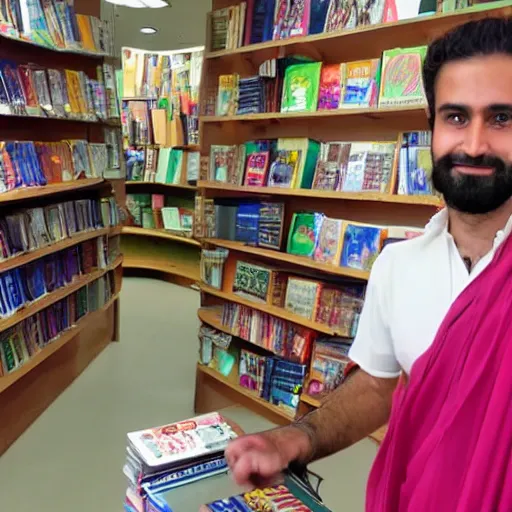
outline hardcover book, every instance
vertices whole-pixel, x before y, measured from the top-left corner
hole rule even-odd
[[[380,59],[370,59],[372,60],[351,62],[344,64],[341,71],[342,77],[342,98],[339,104],[340,108],[370,108],[377,107],[379,94],[380,75],[381,63]]]
[[[285,309],[292,313],[305,318],[309,320],[313,320],[315,313],[318,297],[321,287],[321,283],[312,280],[292,277],[288,279],[285,303]]]
[[[265,267],[238,260],[236,264],[236,270],[233,282],[233,293],[250,300],[262,303],[267,303],[270,298],[269,292],[272,279],[272,274],[273,270],[269,267]]]
[[[309,63],[291,65],[286,68],[283,89],[283,94],[281,108],[281,112],[312,112],[316,111],[318,100],[320,81],[320,75],[322,66],[322,62],[313,62]]]
[[[386,231],[383,227],[351,222],[347,222],[345,227],[341,265],[343,267],[348,267],[364,271],[370,271],[381,249],[383,240],[386,236]]]

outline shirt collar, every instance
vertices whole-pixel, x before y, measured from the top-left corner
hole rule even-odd
[[[425,234],[435,237],[444,233],[448,234],[448,212],[447,208],[444,208],[435,214],[428,223],[425,228]],[[510,234],[512,231],[512,215],[507,222],[506,226],[501,230],[496,233],[494,244],[495,248],[501,244]]]

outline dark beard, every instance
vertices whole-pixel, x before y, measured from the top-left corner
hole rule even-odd
[[[435,189],[443,195],[447,206],[464,213],[475,214],[484,214],[496,210],[512,197],[512,163],[508,165],[500,158],[486,155],[477,157],[471,157],[466,154],[448,154],[435,161],[433,170],[432,179]],[[474,176],[454,174],[452,170],[455,165],[478,167],[486,167],[495,168],[493,176]]]

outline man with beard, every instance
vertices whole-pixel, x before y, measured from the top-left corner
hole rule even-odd
[[[241,485],[262,484],[272,481],[291,464],[302,466],[356,443],[389,421],[389,430],[372,470],[367,491],[367,512],[464,512],[468,511],[495,512],[512,510],[512,353],[512,224],[512,18],[478,20],[459,27],[430,46],[424,67],[424,80],[433,135],[434,186],[443,194],[447,207],[431,219],[422,237],[387,246],[373,267],[358,332],[349,356],[359,366],[319,409],[287,427],[237,439],[225,451],[235,480]]]

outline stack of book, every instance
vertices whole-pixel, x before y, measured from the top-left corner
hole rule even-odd
[[[57,341],[60,335],[75,325],[81,319],[87,315],[103,307],[113,296],[115,279],[112,273],[108,273],[97,280],[85,286],[76,292],[57,302],[8,329],[0,332],[0,377],[14,372],[20,368],[47,346],[52,343]],[[3,306],[9,298],[13,299],[12,293],[6,297],[4,289],[2,292]]]
[[[96,79],[91,79],[83,71],[48,69],[30,64],[20,64],[7,60],[1,60],[0,65],[0,114],[9,115],[40,117],[47,117],[95,122],[120,117],[115,84],[113,67],[108,63],[97,67]]]
[[[238,104],[237,115],[260,113],[265,111],[265,79],[259,76],[252,77],[239,79],[238,84]]]
[[[125,507],[126,512],[144,512],[149,509],[158,510],[165,505],[165,492],[180,486],[215,475],[227,472],[227,464],[223,455],[228,442],[237,436],[219,413],[211,413],[202,416],[160,427],[129,433],[127,437],[127,456],[124,473],[128,480],[129,486],[126,494]],[[153,504],[154,509],[149,507],[149,503]]]
[[[101,20],[93,16],[76,14],[73,1],[51,0],[40,1],[18,0],[7,0],[0,11],[0,33],[6,37],[26,40],[39,45],[59,50],[71,50],[104,55],[114,55],[113,33],[109,22]]]

